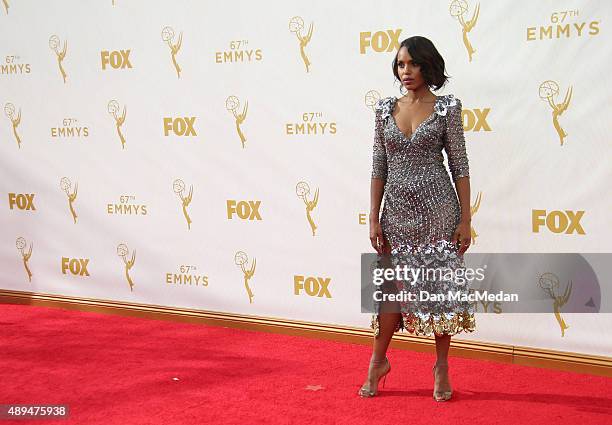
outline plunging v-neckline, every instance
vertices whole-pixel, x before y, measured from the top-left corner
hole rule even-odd
[[[394,125],[400,134],[407,140],[411,140],[414,135],[424,123],[430,120],[436,113],[436,103],[440,100],[441,96],[436,96],[434,103],[434,109],[432,113],[420,123],[417,126],[414,131],[410,136],[406,136],[406,135],[398,126],[393,113],[395,106],[398,101],[398,98],[394,96],[395,100],[391,108],[390,115]]]

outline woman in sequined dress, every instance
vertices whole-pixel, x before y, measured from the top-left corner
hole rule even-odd
[[[445,268],[455,270],[464,267],[463,256],[471,241],[471,226],[469,170],[461,114],[462,102],[452,94],[436,96],[429,89],[438,90],[447,82],[444,61],[432,42],[425,37],[415,36],[402,41],[393,61],[393,72],[406,94],[399,98],[393,96],[380,99],[375,106],[375,131],[371,188],[370,235],[372,245],[378,253],[404,258],[413,267]],[[472,303],[446,300],[437,302],[425,301],[386,303],[394,307],[383,314],[379,307],[371,318],[374,337],[373,351],[368,370],[368,377],[358,393],[364,398],[377,395],[378,382],[390,372],[390,365],[386,352],[391,338],[400,328],[415,335],[435,336],[437,360],[433,368],[434,388],[433,397],[437,402],[450,399],[452,391],[448,375],[448,353],[451,335],[476,330]],[[452,280],[437,280],[430,278],[413,282],[412,291],[421,290],[445,294],[449,291],[465,291],[469,288]],[[442,149],[446,152],[450,172],[454,185],[444,164]],[[384,205],[379,219],[380,206],[384,196]],[[407,282],[399,283],[395,285],[411,285]]]

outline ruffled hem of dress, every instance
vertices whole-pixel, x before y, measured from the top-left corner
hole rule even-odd
[[[422,317],[413,313],[406,314],[402,313],[402,320],[398,322],[394,331],[397,332],[403,329],[409,333],[422,336],[443,335],[455,335],[462,332],[473,332],[476,328],[474,312],[469,311],[465,311],[458,313],[454,313],[450,315],[439,315],[437,316],[432,314]],[[377,314],[372,314],[371,327],[374,332],[374,336],[378,338],[379,332],[379,323]]]

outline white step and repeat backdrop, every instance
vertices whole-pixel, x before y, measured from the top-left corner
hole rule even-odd
[[[0,156],[0,188],[4,199],[0,208],[0,287],[7,289],[369,327],[370,315],[360,313],[360,253],[370,251],[367,222],[374,122],[373,100],[400,94],[390,66],[399,41],[416,34],[431,38],[445,59],[451,81],[439,94],[453,93],[461,99],[471,176],[475,252],[609,252],[611,248],[610,146],[612,129],[609,76],[612,47],[608,23],[611,1],[347,1],[314,2],[77,0],[67,1],[1,0],[0,5]],[[505,314],[493,305],[478,307],[497,313],[477,315],[477,330],[460,338],[612,356],[610,314],[564,314],[564,333],[553,314]]]

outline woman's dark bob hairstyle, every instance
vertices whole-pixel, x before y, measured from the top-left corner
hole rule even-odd
[[[406,39],[401,42],[398,52],[402,47],[406,47],[411,57],[414,64],[420,66],[420,71],[427,85],[432,89],[436,91],[443,87],[450,77],[445,75],[445,65],[444,60],[430,40],[421,36],[414,36]],[[398,74],[397,52],[392,64],[393,73],[401,85],[401,80]]]

